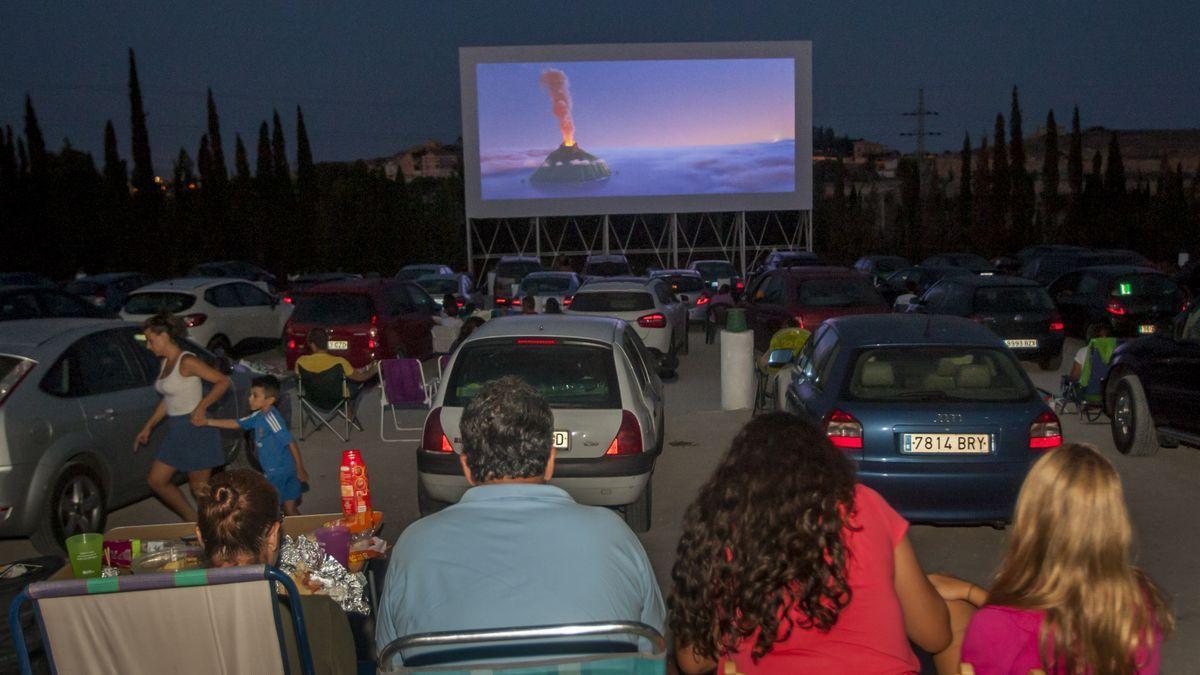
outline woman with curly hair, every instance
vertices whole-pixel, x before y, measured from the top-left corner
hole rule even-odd
[[[701,674],[727,662],[735,663],[738,673],[915,673],[921,668],[908,640],[929,652],[941,652],[951,643],[948,608],[923,573],[906,534],[908,524],[876,492],[856,482],[853,465],[816,427],[792,414],[774,413],[754,418],[739,432],[731,447],[688,510],[674,568],[669,620],[681,671]]]

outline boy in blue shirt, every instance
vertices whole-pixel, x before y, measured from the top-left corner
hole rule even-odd
[[[282,416],[275,407],[280,391],[280,384],[276,376],[266,375],[252,379],[248,400],[249,406],[254,412],[249,416],[239,419],[205,419],[203,425],[224,429],[240,429],[252,432],[259,462],[268,480],[278,491],[284,514],[290,516],[299,515],[297,504],[301,495],[301,483],[308,482],[309,476],[304,467],[298,447],[292,437]]]

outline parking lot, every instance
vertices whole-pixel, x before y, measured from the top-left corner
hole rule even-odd
[[[1194,582],[1196,561],[1200,553],[1200,522],[1193,516],[1200,493],[1200,451],[1187,448],[1163,449],[1153,458],[1124,457],[1115,451],[1107,423],[1083,424],[1076,415],[1062,416],[1065,439],[1093,443],[1102,449],[1122,474],[1138,537],[1139,562],[1170,597],[1178,620],[1177,634],[1165,645],[1164,662],[1171,672],[1200,671],[1200,630],[1190,622],[1192,613],[1200,608],[1200,590]],[[669,576],[684,510],[738,429],[749,416],[749,411],[720,411],[719,347],[703,344],[702,334],[692,333],[691,354],[682,358],[677,379],[667,383],[666,447],[654,474],[653,528],[641,536],[665,593],[670,589]],[[359,413],[366,429],[344,444],[325,431],[300,445],[312,479],[301,508],[306,513],[333,512],[341,510],[336,476],[341,450],[350,447],[362,449],[369,468],[374,506],[386,514],[385,536],[392,541],[417,517],[415,443],[381,443],[378,434],[379,415],[377,390],[365,394]],[[1005,543],[1005,532],[989,527],[947,527],[915,526],[910,532],[925,571],[945,571],[986,585]],[[148,499],[110,514],[108,527],[170,521],[175,517],[155,499]],[[0,561],[36,555],[27,539],[0,541]],[[1055,392],[1058,388],[1058,373],[1041,372],[1035,364],[1024,365],[1035,385]],[[277,350],[252,357],[282,363],[282,354]],[[1069,339],[1065,351],[1065,368],[1079,343]],[[407,413],[412,426],[421,426],[423,413]]]

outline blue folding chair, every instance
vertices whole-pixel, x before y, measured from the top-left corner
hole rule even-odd
[[[271,566],[259,565],[86,579],[37,582],[29,585],[10,605],[9,624],[22,673],[33,673],[20,622],[21,606],[32,601],[51,673],[100,672],[132,674],[171,672],[289,672],[289,652],[276,584],[282,585],[292,600],[301,597],[289,576]],[[315,672],[300,601],[287,602],[300,673],[310,674]],[[274,642],[279,649],[263,649]]]

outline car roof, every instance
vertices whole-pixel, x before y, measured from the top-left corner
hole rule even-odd
[[[431,274],[423,275],[415,279],[418,284],[422,281],[445,280],[458,280],[460,275],[457,273],[441,273],[437,274]]]
[[[588,281],[580,288],[580,292],[589,291],[638,290],[649,291],[648,287],[651,283],[659,280],[655,278],[620,276],[602,278]]]
[[[382,279],[342,279],[321,283],[302,290],[299,294],[324,293],[354,293],[363,294],[370,293],[387,285],[405,285],[413,282],[390,278]]]
[[[725,264],[733,266],[733,263],[727,260],[721,259],[700,259],[692,262],[691,265],[706,264],[718,263]]]
[[[618,254],[610,254],[608,255],[600,254],[587,255],[586,262],[629,262],[626,256]]]
[[[221,284],[233,282],[253,283],[241,278],[231,277],[184,277],[169,280],[154,282],[138,289],[135,293],[174,291],[197,291]]]
[[[540,258],[531,256],[503,256],[499,259],[498,263],[513,262],[533,262],[541,264]]]
[[[497,317],[489,320],[473,332],[464,343],[468,343],[487,338],[520,337],[534,336],[539,337],[576,338],[593,340],[612,343],[619,339],[625,325],[624,321],[606,317],[593,317],[573,315],[542,315],[517,315]]]
[[[1072,271],[1083,271],[1099,273],[1109,276],[1116,276],[1128,274],[1154,274],[1166,276],[1163,272],[1154,268],[1140,265],[1098,265],[1083,267]]]
[[[138,324],[117,319],[97,318],[39,318],[33,319],[0,322],[0,353],[8,353],[22,355],[30,355],[58,339],[73,341],[80,336],[107,328],[134,327]]]
[[[657,278],[665,276],[681,276],[702,277],[699,271],[692,269],[663,269],[652,272],[650,276],[653,278]]]
[[[436,269],[449,268],[449,265],[437,263],[416,263],[412,264],[408,264],[401,268],[403,270],[413,269],[432,268]]]
[[[832,318],[825,322],[836,330],[843,344],[854,347],[871,346],[927,345],[960,345],[994,347],[1003,345],[999,337],[988,328],[970,319],[951,315],[905,314],[887,314],[857,315]]]
[[[82,277],[71,281],[104,283],[128,277],[140,276],[140,273],[134,272],[108,272]]]
[[[1026,287],[1042,287],[1037,282],[1023,277],[1007,275],[984,275],[967,274],[946,277],[946,283],[953,283],[966,286],[979,287],[1019,286]]]
[[[0,285],[0,293],[16,291],[38,290],[39,291],[58,291],[58,288],[36,284],[9,284],[7,285]]]
[[[770,254],[778,258],[794,257],[814,259],[818,257],[816,253],[812,251],[793,251],[785,250],[783,251],[775,251]]]
[[[561,277],[568,278],[579,276],[575,272],[563,271],[539,271],[527,274],[525,279],[550,278],[557,278]]]
[[[789,267],[781,268],[780,272],[784,275],[791,277],[795,280],[801,280],[821,278],[864,278],[863,274],[845,267],[831,266],[809,266],[807,267]]]

